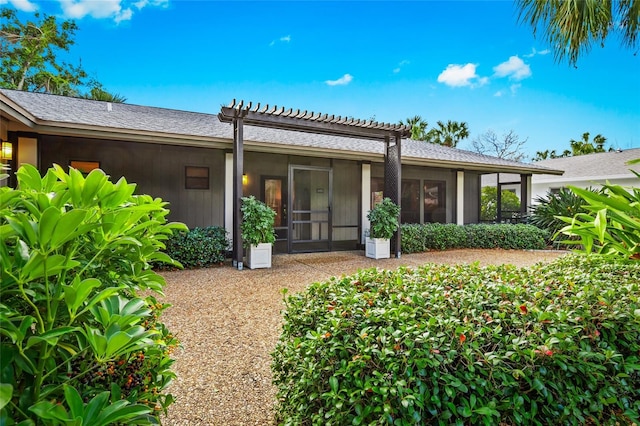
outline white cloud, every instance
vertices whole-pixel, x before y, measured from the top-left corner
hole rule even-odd
[[[131,20],[134,13],[133,8],[140,10],[148,6],[158,6],[167,7],[169,0],[140,0],[133,2],[126,0],[59,0],[61,6],[65,17],[75,19],[81,19],[87,16],[97,19],[112,19],[117,23],[124,21]]]
[[[477,65],[475,64],[469,63],[465,65],[449,64],[445,70],[438,76],[437,81],[452,87],[459,87],[468,86],[475,87],[485,85],[488,81],[488,77],[481,77],[476,74]]]
[[[17,9],[21,11],[28,12],[33,12],[37,10],[38,6],[28,0],[0,0],[0,5],[3,5],[9,3],[15,7]]]
[[[274,40],[270,42],[269,46],[274,46],[278,41],[284,43],[289,43],[291,40],[291,36],[289,35],[281,37],[277,40]]]
[[[510,86],[510,90],[512,95],[515,95],[517,91],[522,85],[518,83],[519,84],[513,84]]]
[[[354,78],[350,74],[346,74],[336,80],[329,80],[325,81],[326,84],[330,86],[342,85],[346,85],[350,83],[353,79]]]
[[[500,90],[501,91],[497,91],[494,95],[494,97],[502,97],[504,95],[504,91]]]
[[[394,74],[395,73],[399,73],[405,65],[407,65],[411,62],[407,60],[402,60],[398,65],[397,67],[393,69]]]
[[[511,56],[507,61],[500,64],[493,68],[494,72],[497,77],[507,77],[514,80],[521,80],[530,77],[532,74],[530,67],[526,64],[517,56]]]
[[[531,53],[523,55],[523,57],[528,58],[535,57],[533,56],[540,55],[546,55],[550,53],[550,51],[549,49],[545,49],[541,51],[538,51],[534,48],[533,47]]]

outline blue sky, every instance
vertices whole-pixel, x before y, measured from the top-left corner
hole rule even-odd
[[[569,148],[569,139],[580,139],[584,132],[604,135],[612,147],[626,149],[640,146],[640,54],[620,46],[616,38],[608,39],[603,48],[598,45],[580,58],[577,68],[555,61],[543,39],[534,37],[530,27],[517,23],[517,10],[511,1],[353,1],[283,1],[87,0],[0,0],[0,5],[19,9],[25,18],[35,10],[78,22],[79,30],[68,60],[78,62],[108,90],[125,96],[128,103],[214,113],[234,98],[292,108],[394,123],[418,114],[432,126],[439,120],[467,121],[472,136],[458,146],[469,149],[471,140],[491,129],[499,135],[512,130],[522,139],[528,139],[524,149],[532,157],[537,150]]]

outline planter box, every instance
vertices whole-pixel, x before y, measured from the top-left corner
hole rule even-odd
[[[272,244],[268,243],[261,243],[261,244],[250,246],[247,252],[247,264],[250,269],[263,268],[271,268],[272,262]]]
[[[376,259],[386,258],[390,258],[390,240],[381,238],[371,238],[367,237],[366,240],[365,253],[366,257]]]

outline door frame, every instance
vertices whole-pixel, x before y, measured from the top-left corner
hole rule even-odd
[[[318,212],[319,213],[326,213],[328,218],[327,222],[328,226],[327,251],[332,251],[332,230],[333,184],[333,168],[330,166],[313,166],[292,164],[290,162],[288,176],[288,202],[289,210],[287,216],[287,225],[288,229],[287,234],[287,249],[288,253],[306,252],[304,251],[294,251],[293,244],[294,246],[293,231],[295,211],[293,207],[294,179],[295,171],[300,170],[325,172],[328,173],[328,205],[327,210],[309,210],[310,213]],[[314,250],[320,252],[325,250]]]

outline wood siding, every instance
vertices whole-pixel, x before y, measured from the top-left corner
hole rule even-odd
[[[169,202],[170,215],[169,220],[182,222],[191,228],[216,225],[223,226],[224,216],[224,151],[217,149],[100,140],[42,135],[40,139],[40,171],[45,171],[55,163],[67,168],[71,160],[92,161],[100,161],[100,167],[115,181],[124,176],[128,182],[138,184],[136,193],[159,197]],[[194,166],[209,167],[210,190],[185,189],[185,166]]]

